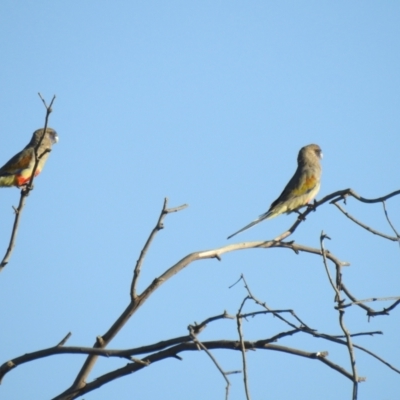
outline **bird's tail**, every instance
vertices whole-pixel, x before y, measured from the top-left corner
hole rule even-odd
[[[256,219],[241,229],[229,236],[228,237],[227,239],[229,239],[238,234],[252,227],[258,223],[266,219],[271,218],[275,216],[271,211],[269,211],[261,215]]]

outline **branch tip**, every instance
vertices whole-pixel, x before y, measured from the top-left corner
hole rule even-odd
[[[96,346],[102,348],[105,346],[105,342],[102,336],[97,336],[96,339]]]
[[[70,331],[57,345],[57,347],[62,347],[71,336],[72,334]]]

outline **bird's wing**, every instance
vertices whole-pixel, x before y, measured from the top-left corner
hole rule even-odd
[[[295,173],[286,186],[279,197],[272,203],[269,210],[271,210],[280,203],[284,202],[297,197],[303,196],[313,191],[318,183],[318,179],[312,171],[307,169],[305,170],[298,167]]]
[[[16,174],[29,167],[32,161],[32,157],[33,155],[31,149],[25,149],[14,156],[2,167],[0,169],[0,176],[3,176]]]

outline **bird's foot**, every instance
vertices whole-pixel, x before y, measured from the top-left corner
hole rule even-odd
[[[302,214],[300,211],[296,210],[292,211],[298,214],[298,220],[305,221],[306,219],[303,212]]]
[[[315,212],[316,210],[316,206],[317,202],[315,198],[313,203],[311,203],[307,204],[307,210],[311,210]]]
[[[29,182],[28,182],[24,184],[19,186],[19,188],[22,190],[20,191],[26,195],[28,195],[30,191],[34,189],[34,185],[33,184],[29,185]]]

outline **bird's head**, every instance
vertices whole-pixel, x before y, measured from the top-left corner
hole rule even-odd
[[[298,164],[315,163],[315,162],[319,163],[319,160],[323,158],[323,154],[321,149],[318,145],[314,144],[310,144],[300,149],[298,156]]]
[[[54,129],[50,128],[46,128],[46,133],[43,138],[42,143],[46,148],[49,144],[50,146],[58,142],[59,138],[56,131]],[[40,142],[43,135],[44,129],[42,128],[37,130],[33,133],[32,139],[30,143],[30,145],[36,145]]]

